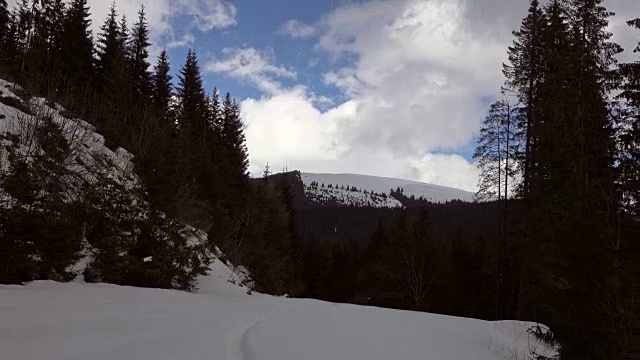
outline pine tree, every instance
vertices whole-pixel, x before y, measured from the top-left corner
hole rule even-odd
[[[100,85],[99,90],[107,95],[110,99],[114,100],[122,94],[126,84],[126,73],[125,42],[122,29],[117,20],[118,15],[114,4],[112,5],[108,15],[101,29],[98,40],[97,80]]]
[[[608,41],[611,36],[606,30],[608,13],[598,0],[576,1],[552,1],[546,9],[548,19],[542,33],[543,51],[542,81],[539,87],[539,109],[542,122],[536,125],[536,149],[535,172],[530,175],[531,186],[527,235],[541,243],[538,261],[543,271],[548,272],[543,279],[544,289],[541,301],[549,311],[541,313],[560,341],[563,359],[587,359],[616,358],[620,348],[618,301],[616,295],[617,270],[615,269],[610,244],[614,243],[618,207],[613,170],[613,149],[610,108],[606,95],[612,84],[610,66],[615,64],[615,57],[620,47]],[[541,223],[548,224],[544,229],[538,228]]]
[[[179,124],[181,131],[187,132],[194,137],[200,138],[199,142],[200,146],[205,144],[204,139],[205,131],[207,127],[207,102],[200,70],[195,50],[191,49],[188,52],[186,61],[180,72],[179,78],[178,93],[180,104],[180,115]]]
[[[166,119],[168,119],[173,91],[172,81],[172,77],[170,73],[170,66],[166,49],[163,49],[160,54],[152,76],[153,91],[152,100],[152,106]]]
[[[42,0],[33,4],[31,11],[33,18],[33,31],[32,42],[26,54],[25,59],[26,65],[29,70],[30,76],[33,81],[39,84],[37,90],[43,92],[47,95],[52,94],[48,91],[58,89],[59,82],[63,80],[60,73],[61,67],[60,59],[62,44],[62,35],[60,27],[65,11],[65,3],[61,0]]]
[[[33,28],[34,18],[31,7],[29,4],[29,0],[22,0],[18,6],[16,13],[17,26],[16,31],[16,36],[18,44],[18,49],[23,55],[27,52],[32,43]],[[25,71],[25,65],[21,63],[20,70]]]
[[[634,218],[640,218],[640,60],[620,65],[620,73],[624,80],[622,87],[622,91],[619,97],[627,102],[628,108],[620,128],[619,134],[621,150],[619,156],[620,166],[622,170],[621,181],[623,189],[623,201],[627,214]],[[628,25],[640,30],[640,19],[635,19],[628,22]],[[634,54],[640,52],[640,41],[634,50]]]
[[[131,40],[129,46],[129,65],[131,72],[133,91],[138,103],[144,103],[151,95],[151,75],[149,71],[150,65],[148,61],[149,54],[148,49],[150,45],[149,38],[149,33],[144,6],[143,4],[138,13],[138,19],[132,29]]]
[[[637,60],[629,63],[621,64],[619,70],[622,80],[621,92],[618,98],[624,101],[625,108],[621,111],[622,115],[618,123],[618,145],[617,160],[620,172],[619,181],[622,202],[622,233],[619,247],[620,257],[619,261],[626,275],[622,282],[622,287],[629,290],[623,292],[624,296],[629,299],[625,307],[629,309],[627,318],[631,324],[631,331],[629,331],[628,347],[627,351],[629,358],[640,351],[640,329],[637,315],[640,310],[640,303],[634,301],[640,294],[639,280],[640,276],[640,249],[638,245],[640,230],[640,171],[640,61]],[[628,25],[640,30],[640,19],[628,20]],[[634,51],[634,53],[640,52],[640,41]]]
[[[213,91],[212,95],[209,101],[209,117],[210,115],[209,126],[214,128],[219,135],[222,140],[222,133],[224,118],[223,110],[221,101],[219,93],[217,87]]]
[[[173,197],[178,191],[179,180],[176,176],[180,173],[175,166],[178,162],[176,144],[175,112],[171,105],[173,93],[171,70],[167,54],[164,49],[160,55],[151,78],[152,85],[150,103],[144,117],[139,117],[135,120],[138,126],[133,128],[140,129],[145,129],[143,122],[147,122],[146,127],[150,130],[145,134],[138,134],[139,137],[149,136],[149,148],[144,157],[140,157],[137,165],[145,180],[145,184],[153,201],[163,210],[173,215],[174,202]]]
[[[75,80],[80,91],[84,91],[89,85],[95,75],[93,53],[94,55],[93,43],[93,39],[91,31],[90,11],[86,0],[73,0],[69,6],[62,24],[62,34],[60,62],[61,62],[64,76],[72,81]]]
[[[476,197],[482,200],[496,199],[499,201],[508,197],[509,179],[517,179],[515,162],[518,151],[518,141],[513,129],[516,116],[510,104],[506,101],[498,101],[491,105],[489,113],[483,122],[478,141],[478,146],[473,156],[478,163],[481,173],[478,192]]]
[[[9,12],[6,0],[0,0],[0,51],[4,51],[9,41],[8,39],[11,35],[10,34],[10,12]]]
[[[219,177],[211,169],[215,165],[210,159],[210,149],[207,144],[210,138],[211,130],[208,125],[209,120],[207,99],[204,88],[197,56],[194,50],[189,49],[186,61],[180,71],[177,93],[179,104],[177,117],[179,133],[179,146],[181,153],[181,159],[189,171],[185,174],[188,182],[192,183],[198,188],[197,192],[209,200],[212,204],[217,202],[220,188]]]
[[[513,32],[515,39],[508,52],[509,64],[503,65],[506,82],[505,87],[509,90],[516,93],[522,107],[519,111],[521,115],[516,118],[520,121],[514,122],[514,132],[524,144],[522,151],[517,160],[523,164],[519,166],[522,170],[522,185],[516,188],[523,197],[529,192],[530,175],[535,165],[535,126],[539,119],[537,104],[538,98],[538,88],[541,81],[542,53],[542,37],[541,32],[545,21],[545,17],[538,0],[531,0],[528,16],[523,21],[520,29]]]
[[[223,147],[224,160],[226,164],[226,174],[229,178],[231,188],[239,194],[246,192],[248,177],[248,169],[249,165],[248,154],[244,132],[244,126],[242,121],[238,105],[232,98],[228,92],[222,106],[222,128],[221,128]]]
[[[127,18],[125,13],[120,19],[119,27],[118,42],[119,46],[122,50],[125,59],[129,60],[130,50],[130,37]]]

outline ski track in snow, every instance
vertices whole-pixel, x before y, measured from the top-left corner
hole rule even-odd
[[[262,322],[268,321],[283,311],[280,307],[273,310],[262,316],[258,317],[247,326],[243,328],[240,328],[230,334],[226,341],[227,353],[227,360],[252,360],[256,358],[254,352],[249,343],[248,334],[253,329]]]

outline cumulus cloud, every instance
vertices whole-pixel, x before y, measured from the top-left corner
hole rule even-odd
[[[182,47],[193,47],[194,44],[196,39],[194,35],[190,33],[186,33],[180,39],[176,39],[168,41],[165,45],[167,49],[172,49]]]
[[[347,103],[326,112],[321,112],[314,106],[312,97],[304,87],[299,86],[262,99],[247,99],[241,102],[241,110],[247,126],[246,133],[253,165],[259,169],[269,161],[278,164],[287,162],[338,160],[340,148],[331,143],[331,139],[337,138],[337,119],[353,114],[353,108]]]
[[[427,154],[411,162],[412,178],[429,183],[449,186],[469,191],[477,191],[477,180],[479,177],[479,170],[476,165],[469,162],[460,155],[452,154]]]
[[[209,31],[213,29],[225,28],[237,24],[236,17],[237,9],[233,2],[225,0],[172,0],[177,6],[177,11],[192,16],[196,24],[201,31]]]
[[[336,86],[344,93],[358,103],[357,114],[352,121],[344,122],[345,141],[355,148],[385,147],[395,154],[408,156],[441,149],[456,149],[469,144],[484,111],[482,98],[499,90],[502,79],[500,65],[505,58],[505,44],[480,32],[467,32],[465,26],[464,3],[455,1],[418,1],[375,2],[339,9],[324,19],[325,31],[320,37],[318,47],[336,57],[354,56],[356,60],[350,66],[325,74],[325,81]]]
[[[314,36],[317,30],[312,26],[295,19],[291,19],[286,22],[279,28],[278,33],[288,35],[294,38],[306,38]]]
[[[231,26],[236,24],[236,7],[227,0],[115,0],[114,2],[120,14],[125,14],[130,21],[134,20],[141,5],[145,5],[149,25],[153,37],[158,37],[173,30],[171,20],[181,16],[188,16],[193,18],[193,24],[203,31]],[[94,34],[96,33],[106,17],[113,1],[93,0],[87,1],[91,8]]]
[[[281,85],[276,79],[285,78],[295,79],[296,75],[295,71],[282,66],[274,65],[273,54],[265,51],[259,51],[253,48],[226,48],[222,50],[222,58],[212,60],[206,63],[204,69],[207,71],[226,74],[238,80],[249,82],[261,90],[271,94],[275,94],[282,91]]]
[[[475,190],[478,173],[475,166],[461,156],[440,154],[441,149],[460,149],[470,143],[485,110],[481,99],[498,91],[502,81],[500,65],[505,57],[506,43],[479,31],[469,32],[465,26],[465,4],[459,1],[402,1],[371,2],[339,8],[321,20],[316,49],[325,52],[339,63],[348,58],[347,66],[339,67],[323,75],[325,84],[334,86],[349,100],[321,112],[313,102],[313,94],[308,90],[282,90],[259,100],[248,99],[243,102],[243,113],[247,122],[247,137],[253,164],[257,167],[269,161],[273,164],[284,162],[307,171],[338,172],[358,172],[375,175],[400,177]]]
[[[256,100],[250,99],[243,101],[243,112],[248,124],[249,144],[254,170],[270,161],[272,165],[288,163],[289,167],[318,172],[356,172],[375,175],[401,177],[475,191],[479,173],[475,165],[455,152],[472,145],[471,141],[486,110],[485,100],[497,97],[503,81],[501,65],[506,59],[506,50],[512,41],[511,30],[519,26],[528,6],[527,1],[493,0],[480,2],[473,0],[397,0],[393,1],[372,1],[340,7],[323,18],[313,30],[318,39],[316,49],[328,54],[335,64],[348,63],[324,74],[324,84],[335,87],[348,100],[322,111],[313,103],[313,95],[308,89],[298,88],[294,91],[279,87],[280,92]],[[640,15],[640,3],[634,0],[617,0],[605,4],[618,14],[612,21],[612,29],[616,34],[615,40],[630,49],[638,36],[624,25],[624,20]],[[297,23],[291,21],[289,27],[296,30]]]
[[[181,44],[176,42],[172,20],[182,16],[193,17],[192,25],[196,27],[201,31],[208,31],[236,25],[236,19],[237,9],[231,0],[114,0],[110,1],[102,0],[88,0],[92,16],[92,28],[94,36],[98,34],[101,26],[108,15],[110,6],[114,3],[119,14],[126,16],[130,24],[136,21],[140,6],[144,4],[152,41],[155,45]],[[8,0],[9,7],[15,6],[19,0]],[[190,40],[188,33],[178,41]],[[188,46],[188,41],[183,43]]]

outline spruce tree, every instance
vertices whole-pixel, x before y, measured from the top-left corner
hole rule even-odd
[[[61,52],[60,59],[62,66],[64,76],[72,81],[75,80],[79,89],[86,89],[94,77],[94,60],[93,37],[91,31],[90,11],[86,0],[73,0],[69,6],[62,24],[62,31]]]
[[[509,179],[516,179],[516,171],[515,160],[518,154],[518,140],[513,129],[516,117],[514,110],[507,101],[497,101],[490,106],[489,113],[483,122],[478,140],[478,146],[473,156],[478,163],[481,173],[477,198],[483,200],[501,200],[507,198],[509,183]]]
[[[213,91],[212,95],[209,101],[209,105],[210,127],[215,128],[222,139],[222,131],[224,118],[222,105],[219,93],[217,87]]]
[[[180,160],[184,163],[186,171],[185,173],[186,181],[197,188],[196,192],[215,203],[219,187],[217,176],[211,172],[211,168],[210,153],[207,142],[210,133],[208,123],[208,110],[207,101],[197,57],[195,50],[189,49],[186,61],[180,71],[179,78],[179,84],[177,88],[177,95],[179,103],[177,114],[179,137]]]
[[[503,64],[503,72],[506,78],[505,88],[517,94],[521,107],[519,111],[523,115],[518,117],[518,121],[514,123],[514,132],[524,144],[522,151],[518,158],[522,172],[522,186],[516,187],[521,196],[526,196],[529,191],[531,174],[535,165],[535,125],[540,120],[537,112],[538,88],[541,82],[542,52],[542,36],[541,32],[545,21],[545,17],[538,0],[531,0],[528,15],[523,21],[520,29],[512,33],[515,39],[508,51],[509,64]]]
[[[148,49],[150,45],[149,38],[149,33],[144,6],[142,5],[138,13],[138,19],[132,28],[128,54],[129,58],[129,64],[134,95],[138,103],[144,103],[151,97],[151,75],[149,71],[150,65],[148,61],[149,54]]]
[[[61,66],[60,62],[62,35],[60,25],[64,17],[65,7],[63,0],[42,0],[34,3],[32,7],[33,23],[33,40],[25,58],[32,79],[39,84],[39,91],[44,91],[46,96],[50,94],[48,90],[53,90],[58,88],[58,83],[62,81],[60,71]]]
[[[166,49],[163,49],[160,54],[152,76],[153,91],[152,98],[152,104],[153,108],[159,111],[166,120],[169,115],[170,105],[173,93],[172,78],[170,71],[170,66]]]
[[[173,205],[172,196],[176,193],[179,181],[175,178],[177,173],[175,165],[177,161],[176,148],[176,133],[174,113],[170,103],[172,99],[173,91],[171,80],[170,66],[166,50],[162,50],[152,76],[153,87],[150,106],[153,120],[155,124],[156,135],[152,140],[151,148],[140,167],[142,173],[151,198],[165,211],[173,214]]]
[[[640,303],[634,301],[640,294],[640,249],[639,245],[640,233],[640,61],[637,60],[629,63],[621,64],[619,71],[623,80],[619,97],[625,105],[618,126],[618,147],[617,158],[620,173],[619,182],[622,201],[622,232],[620,248],[620,262],[626,275],[622,282],[623,293],[628,299],[626,307],[629,313],[627,317],[631,326],[627,343],[628,347],[627,351],[630,358],[640,351],[640,328],[637,315],[640,311]],[[640,19],[628,20],[628,25],[640,30]],[[640,41],[634,52],[640,53]]]
[[[195,51],[191,48],[188,52],[186,61],[180,72],[177,92],[180,103],[179,126],[181,131],[188,134],[196,139],[199,138],[198,145],[204,145],[204,137],[207,126],[207,102],[200,69]]]
[[[117,19],[117,12],[114,4],[112,5],[99,34],[97,46],[98,50],[97,69],[97,80],[103,90],[109,90],[113,91],[122,90],[106,85],[113,81],[115,76],[119,71],[120,62],[124,56],[120,28]]]
[[[130,50],[129,46],[130,36],[129,32],[127,19],[126,14],[123,14],[120,20],[119,27],[118,42],[119,46],[122,50],[125,59],[129,59]]]
[[[18,44],[18,49],[21,54],[25,54],[31,46],[32,40],[34,18],[32,10],[28,0],[22,0],[18,6],[16,13],[17,26],[16,29],[16,36]],[[21,63],[20,70],[25,71],[25,65]]]
[[[620,73],[624,81],[622,85],[622,91],[618,98],[625,100],[628,106],[623,120],[620,127],[619,135],[620,149],[618,157],[620,162],[621,174],[621,182],[623,194],[623,203],[627,214],[634,218],[640,218],[640,61],[635,61],[630,63],[620,64]],[[640,19],[636,19],[628,21],[628,25],[640,30]],[[640,53],[640,41],[634,51],[634,53]]]
[[[249,164],[248,157],[248,153],[244,131],[244,127],[237,102],[231,98],[231,96],[228,92],[223,103],[222,114],[222,130],[221,128],[223,142],[224,160],[226,163],[226,174],[229,178],[232,188],[236,191],[245,192],[248,179],[248,168]]]
[[[0,51],[4,51],[7,45],[10,34],[10,12],[9,12],[6,0],[0,0]]]
[[[102,109],[100,110],[98,124],[109,142],[108,146],[113,148],[120,146],[135,150],[139,143],[138,135],[133,126],[135,119],[139,119],[141,115],[139,107],[135,106],[132,100],[132,94],[125,50],[125,33],[118,21],[118,15],[114,4],[112,5],[98,36],[96,70],[96,91],[102,102]]]
[[[539,313],[551,327],[560,342],[563,359],[589,359],[616,358],[619,354],[619,318],[615,284],[617,276],[610,245],[614,242],[618,207],[613,170],[613,148],[610,111],[607,95],[612,80],[609,67],[615,63],[614,57],[619,51],[619,46],[608,41],[612,35],[606,32],[608,13],[597,0],[553,2],[546,8],[548,19],[543,32],[543,73],[538,95],[541,124],[536,126],[536,168],[530,179],[531,183],[528,222],[548,225],[543,229],[530,227],[526,235],[541,243],[538,263],[547,274],[543,279],[544,294],[540,300],[546,310]]]

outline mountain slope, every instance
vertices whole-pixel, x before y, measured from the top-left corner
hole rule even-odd
[[[330,194],[339,199],[344,199],[343,204],[349,204],[355,201],[357,206],[357,199],[365,198],[376,206],[383,207],[396,207],[401,205],[398,200],[391,199],[387,201],[372,201],[370,196],[349,196],[353,187],[361,193],[376,193],[391,198],[391,191],[400,188],[404,196],[409,197],[422,198],[430,202],[441,203],[454,200],[459,200],[469,202],[473,201],[473,193],[458,189],[413,181],[393,178],[351,174],[323,174],[301,173],[301,179],[305,186],[305,191],[308,197],[326,198],[326,194]],[[327,190],[331,184],[331,191]]]
[[[53,253],[61,253],[61,247],[55,247],[57,242],[70,242],[74,237],[48,238],[59,234],[60,228],[46,228],[47,222],[34,223],[29,220],[42,212],[50,222],[58,217],[65,205],[70,203],[80,208],[86,220],[81,224],[82,234],[75,238],[73,249],[62,249],[71,256],[61,259],[67,264],[62,275],[59,268],[50,278],[84,282],[89,268],[93,276],[86,281],[113,282],[96,276],[96,258],[112,250],[117,256],[108,260],[106,266],[119,266],[116,273],[127,273],[124,264],[129,266],[140,265],[148,274],[160,268],[164,274],[179,269],[172,277],[173,282],[142,284],[156,287],[173,286],[187,278],[194,288],[204,293],[213,291],[234,294],[247,294],[249,277],[243,268],[238,269],[225,260],[219,249],[211,245],[205,232],[168,219],[164,214],[150,207],[141,189],[141,182],[135,171],[132,154],[120,147],[113,150],[106,146],[106,139],[96,131],[95,127],[80,119],[73,117],[59,105],[38,97],[19,98],[20,86],[0,79],[0,216],[1,225],[17,220],[16,213],[25,217],[27,226],[19,224],[7,230],[0,225],[0,238],[3,242],[0,254],[0,264],[9,268],[6,264],[17,263],[19,251],[26,249],[24,256],[34,268],[47,265],[42,259]],[[154,242],[146,242],[144,247],[136,249],[135,245],[141,241],[141,226],[152,232]],[[11,182],[15,169],[32,170],[28,175],[47,175],[38,177],[24,175]],[[120,240],[116,246],[101,248],[109,234]],[[23,188],[16,192],[17,183],[40,196],[35,202]],[[24,278],[10,278],[10,284],[31,280],[35,277],[28,273]],[[196,267],[209,267],[205,274],[194,271]],[[100,214],[99,218],[87,216],[91,209]],[[104,187],[108,187],[112,191],[90,193]],[[51,210],[47,205],[55,200],[58,207]],[[21,214],[14,210],[23,208],[30,210]],[[50,167],[35,168],[42,162]],[[45,233],[30,232],[32,227]],[[21,243],[21,235],[30,241]],[[0,270],[0,280],[7,280]],[[126,220],[119,223],[111,219]],[[71,211],[69,218],[76,213]]]
[[[403,311],[327,303],[318,301],[278,298],[262,295],[257,296],[208,294],[200,295],[168,290],[145,289],[108,285],[62,284],[51,282],[36,282],[24,286],[0,286],[0,346],[6,359],[112,359],[161,360],[165,359],[276,360],[309,360],[344,359],[355,360],[420,359],[457,360],[508,360],[529,358],[533,351],[549,356],[550,351],[526,331],[535,324],[510,321],[493,322]]]

